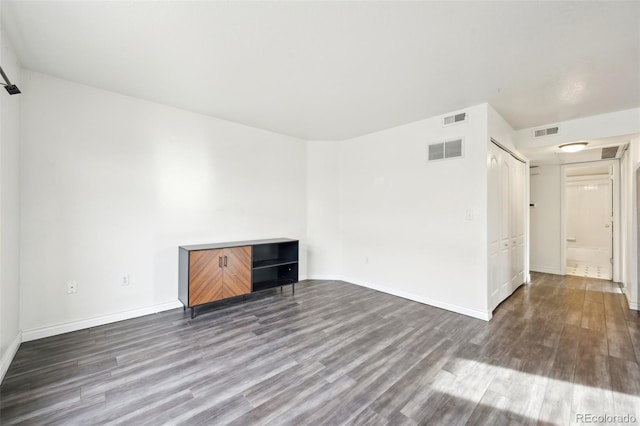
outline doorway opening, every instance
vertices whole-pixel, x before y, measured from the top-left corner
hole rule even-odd
[[[564,166],[563,205],[564,218],[563,241],[563,264],[566,275],[570,275],[608,280],[612,280],[614,276],[614,244],[615,240],[614,231],[616,204],[614,175],[615,177],[615,164],[609,161],[574,165],[568,165]]]

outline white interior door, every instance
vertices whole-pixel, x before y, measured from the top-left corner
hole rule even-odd
[[[512,272],[511,279],[511,292],[518,288],[525,280],[524,262],[525,250],[525,237],[524,214],[526,171],[526,165],[512,157],[511,207],[511,268]]]
[[[493,310],[500,302],[500,289],[502,274],[500,264],[501,244],[502,246],[501,233],[501,210],[500,159],[501,150],[492,143],[489,143],[488,163],[488,243],[489,247],[488,264],[488,294],[490,309]]]
[[[511,221],[510,219],[512,207],[511,202],[511,184],[512,174],[510,156],[503,152],[500,157],[500,198],[499,202],[500,208],[500,240],[501,240],[499,257],[500,267],[500,281],[499,298],[503,300],[511,294],[512,271],[511,267],[512,261],[511,238]]]
[[[492,310],[501,302],[513,293],[515,289],[525,281],[525,238],[526,164],[514,158],[511,154],[490,142],[488,153],[487,163],[488,167],[488,264],[488,296],[489,306]]]
[[[612,182],[609,176],[589,176],[567,177],[567,183],[565,191],[566,204],[567,266],[568,274],[584,275],[596,278],[612,279],[613,235],[613,197]]]
[[[608,257],[611,267],[609,271],[609,275],[606,279],[612,279],[613,273],[613,229],[614,225],[613,220],[614,215],[613,210],[613,183],[610,179],[606,185],[607,199],[607,210],[605,215],[604,228],[607,233],[608,242]]]

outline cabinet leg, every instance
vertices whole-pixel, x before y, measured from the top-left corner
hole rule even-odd
[[[186,311],[186,305],[183,305],[183,312]]]
[[[281,286],[280,288],[281,290],[281,294],[283,291],[283,286]]]
[[[192,307],[191,310],[191,319],[194,319],[195,317],[195,308]]]
[[[292,294],[295,294],[295,284],[292,284]]]

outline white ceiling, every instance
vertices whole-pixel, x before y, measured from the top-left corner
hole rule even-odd
[[[15,2],[2,0],[2,22],[25,68],[89,85],[307,139],[344,139],[486,102],[491,103],[516,129],[640,106],[640,2],[224,2],[165,1],[161,2],[56,2]]]

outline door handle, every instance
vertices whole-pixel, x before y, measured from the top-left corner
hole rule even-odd
[[[227,267],[227,257],[225,254],[224,259],[224,266]]]
[[[219,256],[219,266],[221,269],[223,265],[222,264],[222,258],[223,257]]]
[[[605,228],[610,228],[610,226],[611,225],[607,224],[606,223]]]

